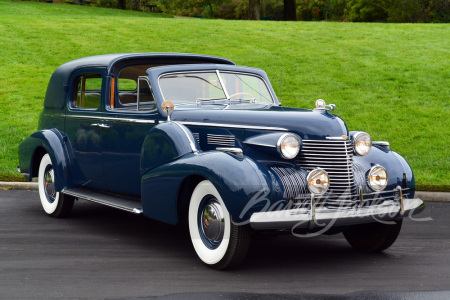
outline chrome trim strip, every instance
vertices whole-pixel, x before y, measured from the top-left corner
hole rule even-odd
[[[308,140],[304,139],[303,141],[307,141],[313,143],[318,143],[322,145],[324,144],[322,143],[345,143],[345,142],[350,140],[348,139],[344,140],[344,138],[343,140],[341,136],[339,140]]]
[[[185,126],[180,126],[182,125],[176,122],[172,122],[175,124],[180,128],[181,128],[183,132],[184,132],[190,143],[190,146],[192,150],[194,153],[198,153],[198,149],[196,148],[195,143],[191,138],[191,137],[188,133],[184,127]]]
[[[115,208],[129,212],[136,214],[140,214],[144,211],[140,207],[134,208],[127,207],[116,203],[106,201],[86,195],[86,194],[77,193],[73,191],[67,190],[62,190],[62,193],[65,194],[78,198],[97,203],[114,208]]]
[[[243,143],[249,145],[259,146],[264,147],[276,148],[278,146],[274,145],[266,144],[258,143],[248,142],[244,141]]]
[[[227,99],[230,99],[230,97],[227,90],[225,85],[223,81],[219,72],[219,70],[216,70],[216,73],[222,88],[222,89],[224,92]]]
[[[59,115],[47,114],[44,116],[53,117],[63,117],[77,119],[85,119],[111,121],[121,122],[138,123],[149,124],[153,124],[157,121],[153,120],[133,119],[127,118],[123,118],[103,117],[94,116],[78,115]]]
[[[341,226],[374,222],[381,220],[394,220],[410,212],[414,214],[420,213],[425,207],[425,203],[420,199],[404,199],[404,213],[401,212],[401,208],[398,201],[390,200],[380,204],[368,206],[344,207],[328,208],[314,206],[314,209],[303,208],[299,208],[277,211],[260,212],[252,214],[250,221],[250,225],[253,229],[258,230],[274,229],[283,230],[283,229],[290,230],[294,228],[312,228],[316,227],[320,228],[330,224],[334,226]],[[310,202],[313,203],[313,197]]]
[[[390,146],[389,142],[385,141],[372,141],[372,146],[377,146],[383,148],[387,150],[390,150]]]
[[[243,158],[243,150],[241,148],[223,147],[217,147],[216,150],[219,151],[229,153],[233,155],[238,156],[238,157]]]
[[[263,130],[284,131],[289,131],[288,129],[279,127],[269,127],[259,126],[243,125],[227,124],[211,123],[195,122],[183,121],[179,121],[179,123],[184,125],[191,126],[196,126],[217,127],[225,127],[229,128],[248,129]]]

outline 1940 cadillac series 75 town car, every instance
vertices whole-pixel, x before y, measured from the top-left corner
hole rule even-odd
[[[391,149],[388,142],[372,142],[368,133],[348,130],[346,124],[340,117],[333,115],[334,105],[317,99],[315,110],[281,107],[264,70],[237,66],[231,60],[203,55],[164,53],[143,53],[92,56],[69,62],[57,68],[50,79],[37,131],[19,144],[19,171],[29,180],[38,177],[40,201],[46,213],[55,218],[69,215],[75,199],[89,200],[171,224],[186,222],[195,251],[203,262],[219,270],[238,265],[246,255],[252,234],[260,232],[292,232],[296,234],[325,233],[332,234],[342,232],[351,246],[362,251],[381,251],[391,246],[398,236],[404,216],[420,212],[425,206],[423,201],[414,197],[415,185],[413,172],[405,159]]]

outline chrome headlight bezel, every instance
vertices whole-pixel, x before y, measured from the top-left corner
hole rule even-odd
[[[377,192],[383,191],[386,187],[388,182],[388,174],[386,170],[383,166],[377,164],[373,166],[372,166],[368,173],[367,174],[367,178],[366,178],[368,186],[374,191]]]
[[[298,135],[291,133],[288,133],[284,134],[278,139],[277,144],[277,150],[281,157],[285,159],[293,159],[297,156],[300,151],[301,147],[301,139]]]
[[[372,142],[371,138],[369,134],[365,132],[357,132],[357,133],[353,135],[354,152],[359,155],[363,156],[367,155],[370,151],[372,147]]]
[[[307,185],[310,192],[315,195],[321,195],[325,193],[328,189],[330,184],[329,177],[328,173],[323,169],[321,168],[316,168],[312,170],[308,173],[307,180]],[[317,178],[321,175],[322,175],[326,177],[325,183],[321,182],[318,183],[316,180],[321,179]],[[323,189],[319,191],[318,189]],[[323,185],[321,186],[318,185]]]

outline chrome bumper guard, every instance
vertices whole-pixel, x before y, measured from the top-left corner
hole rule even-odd
[[[425,203],[420,199],[404,199],[400,195],[400,201],[392,200],[388,200],[379,204],[371,205],[362,205],[354,207],[340,207],[336,208],[316,207],[312,197],[311,208],[298,208],[276,211],[253,213],[250,219],[250,226],[256,230],[279,230],[310,229],[350,225],[375,222],[380,221],[391,221],[400,219],[406,216],[420,213],[425,207]]]

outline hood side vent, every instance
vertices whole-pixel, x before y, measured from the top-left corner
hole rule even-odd
[[[207,143],[210,145],[218,145],[222,146],[235,147],[236,142],[235,141],[235,137],[233,136],[227,135],[223,135],[207,134]]]

